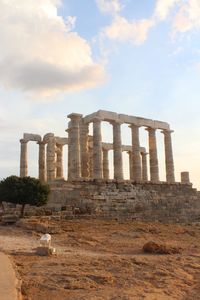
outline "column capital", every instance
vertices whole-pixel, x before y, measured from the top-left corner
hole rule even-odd
[[[156,128],[150,127],[146,127],[145,130],[149,132],[155,132],[156,130]]]
[[[92,123],[99,123],[103,120],[99,117],[95,117],[92,119]]]
[[[140,128],[141,126],[140,125],[136,125],[136,124],[131,123],[127,126],[130,128]]]
[[[20,139],[20,143],[23,144],[24,144],[28,143],[28,140],[22,139]]]
[[[109,123],[112,125],[121,125],[125,123],[120,120],[109,120]]]
[[[162,132],[160,133],[166,134],[170,134],[174,132],[174,130],[164,129],[160,131]]]
[[[71,119],[77,119],[77,120],[81,119],[83,115],[81,114],[76,113],[72,113],[66,116]]]
[[[37,144],[40,145],[46,145],[48,143],[44,141],[38,141]]]

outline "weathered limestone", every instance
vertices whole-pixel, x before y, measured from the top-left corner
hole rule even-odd
[[[56,152],[57,156],[56,169],[56,178],[63,178],[63,145],[59,144],[57,144],[57,148]]]
[[[89,150],[88,152],[89,146],[88,136],[89,132],[89,128],[88,124],[84,124],[83,121],[80,125],[80,142],[81,160],[81,176],[85,178],[89,177]]]
[[[51,181],[55,179],[56,178],[55,161],[55,148],[56,146],[53,132],[48,134],[47,151],[46,163],[47,165],[47,181]]]
[[[39,178],[41,182],[45,182],[47,178],[46,177],[46,171],[45,154],[45,144],[47,143],[43,142],[38,142],[39,148],[39,161],[38,159],[39,167]]]
[[[102,145],[101,126],[101,120],[98,118],[94,118],[93,121],[93,178],[96,179],[102,179],[103,172],[102,157]]]
[[[68,179],[76,179],[80,178],[81,174],[80,154],[79,132],[79,126],[82,116],[81,114],[77,114],[73,113],[69,115],[68,114],[68,118],[72,119],[71,120],[69,131],[68,133],[69,135],[70,145],[69,143],[68,149],[70,160],[70,168],[68,171]]]
[[[121,133],[121,123],[116,121],[115,122],[111,122],[111,123],[113,127],[113,145],[114,163],[114,179],[121,180],[123,180],[123,167],[122,156],[122,152]]]
[[[150,164],[150,180],[153,182],[159,182],[159,171],[158,164],[157,149],[156,138],[155,129],[150,127],[146,128],[147,132],[148,130],[149,138],[149,146]]]
[[[184,184],[192,184],[190,182],[189,173],[189,172],[184,171],[186,172],[181,172],[181,183]]]
[[[27,151],[27,141],[23,139],[20,140],[21,145],[20,162],[20,177],[24,177],[28,175],[28,168]]]
[[[130,180],[133,179],[133,170],[132,155],[132,151],[128,150],[130,151],[127,151],[127,152],[129,156],[129,175],[130,173],[129,177],[130,175]]]
[[[166,181],[170,183],[174,183],[175,181],[174,168],[173,153],[172,149],[171,134],[174,131],[170,130],[163,130],[162,132],[164,135],[165,154],[165,158],[166,172]]]
[[[109,179],[109,165],[108,152],[109,150],[105,148],[103,148],[103,179]]]
[[[135,125],[132,124],[130,127],[131,127],[132,135],[132,177],[131,179],[135,181],[141,181],[141,163],[140,150],[139,133],[139,127]]]
[[[142,152],[141,151],[142,161],[142,181],[146,182],[147,180],[148,182],[148,177],[147,162],[147,157],[148,153]]]
[[[159,167],[157,154],[156,135],[156,130],[161,129],[164,136],[166,173],[166,179],[167,183],[175,183],[171,131],[168,123],[132,116],[101,110],[84,117],[80,114],[73,113],[67,116],[71,119],[68,124],[68,137],[60,137],[56,136],[52,133],[46,134],[42,139],[41,135],[25,133],[21,141],[20,176],[28,176],[27,147],[28,141],[36,141],[39,145],[39,179],[42,181],[51,181],[55,179],[63,179],[63,146],[68,144],[68,180],[91,179],[109,179],[109,166],[108,151],[113,149],[114,179],[121,181],[123,178],[123,151],[128,151],[129,159],[130,180],[138,182],[148,182],[147,156],[146,149],[140,146],[139,131],[139,127],[145,127],[148,132],[150,173],[150,181],[154,183],[159,183]],[[102,121],[108,122],[112,125],[113,133],[113,143],[102,142],[101,127]],[[121,136],[121,124],[128,124],[131,129],[132,141],[132,145],[122,145]],[[89,135],[89,124],[93,122],[93,134]],[[182,181],[189,182],[187,178]]]

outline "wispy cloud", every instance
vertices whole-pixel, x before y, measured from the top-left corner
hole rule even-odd
[[[96,0],[97,5],[100,11],[104,13],[108,13],[114,15],[120,12],[121,8],[122,8],[122,6],[119,0]]]
[[[36,5],[35,0],[21,0],[17,5],[13,5],[13,0],[6,1],[0,1],[0,17],[1,21],[0,32],[0,84],[5,87],[11,89],[20,89],[24,91],[46,95],[50,95],[56,92],[78,90],[96,86],[101,83],[105,79],[104,66],[98,63],[93,60],[91,48],[87,41],[80,36],[76,32],[72,31],[75,25],[75,17],[70,16],[65,20],[56,12],[61,1],[53,0],[38,1]]]
[[[141,45],[146,40],[149,29],[154,25],[154,21],[151,19],[145,19],[137,21],[129,21],[125,18],[120,16],[116,16],[111,25],[107,27],[103,30],[105,36],[110,39],[118,41],[123,42],[129,41],[137,45]]]

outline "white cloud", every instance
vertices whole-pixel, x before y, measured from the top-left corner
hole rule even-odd
[[[171,11],[177,3],[183,2],[185,0],[157,0],[154,13],[155,17],[162,21],[166,19]]]
[[[121,9],[122,8],[119,0],[96,0],[97,5],[100,11],[104,13],[108,13],[113,14],[119,13]]]
[[[104,32],[105,36],[113,40],[116,40],[121,42],[130,41],[135,44],[138,45],[142,44],[145,40],[146,40],[149,29],[154,25],[154,21],[151,19],[144,19],[136,21],[130,21],[120,16],[116,16],[111,25],[105,28],[103,32]]]
[[[4,1],[0,0],[0,18],[1,22],[0,31],[0,83],[5,87],[12,89],[19,89],[30,92],[34,92],[45,95],[50,95],[55,92],[66,90],[67,91],[83,89],[95,86],[103,82],[105,76],[103,66],[94,62],[89,44],[75,32],[71,31],[75,24],[75,17],[68,17],[66,21],[58,15],[57,8],[61,1],[55,0],[21,0],[17,2],[13,0]]]
[[[187,2],[183,2],[175,16],[174,20],[173,21],[173,33],[175,34],[179,32],[186,32],[195,28],[200,28],[200,1],[198,0],[188,0]]]

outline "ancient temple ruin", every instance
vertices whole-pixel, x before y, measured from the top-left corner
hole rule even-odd
[[[46,206],[42,208],[44,214],[49,210],[63,213],[66,218],[73,217],[75,212],[85,216],[105,218],[117,218],[164,221],[191,221],[200,219],[200,193],[193,188],[189,180],[189,172],[181,172],[181,182],[175,181],[173,153],[171,137],[172,131],[168,123],[149,119],[100,110],[95,113],[85,116],[75,113],[68,115],[69,120],[66,137],[59,137],[51,133],[46,134],[43,138],[39,135],[25,133],[21,141],[20,177],[28,176],[28,164],[27,145],[29,141],[35,141],[39,146],[39,158],[38,169],[39,179],[43,182],[48,181],[51,189],[50,200]],[[166,181],[160,181],[156,131],[161,131],[163,135]],[[107,122],[112,125],[113,143],[108,143],[102,140],[102,122]],[[121,133],[122,124],[127,124],[131,134],[132,141],[131,145],[123,144]],[[140,127],[147,129],[148,144],[147,149],[140,144]],[[66,144],[68,148],[68,166],[63,165],[63,148]],[[110,175],[109,151],[113,150],[113,179]],[[129,163],[123,167],[123,150],[129,154]],[[124,180],[123,170],[129,169],[129,178]],[[66,167],[68,175],[67,180],[62,176]],[[92,131],[88,127],[92,123]]]
[[[173,153],[172,148],[171,135],[172,131],[168,123],[149,119],[100,110],[100,111],[84,117],[80,114],[74,113],[68,115],[69,120],[67,132],[69,137],[58,137],[51,133],[46,134],[43,138],[39,135],[35,134],[24,134],[23,139],[20,140],[21,144],[20,176],[28,176],[27,145],[28,141],[36,141],[39,146],[39,179],[42,181],[50,181],[63,178],[63,146],[68,144],[68,180],[83,179],[109,179],[109,169],[108,154],[109,150],[113,150],[114,174],[114,179],[119,180],[124,180],[123,169],[123,161],[122,154],[125,150],[129,155],[130,180],[140,182],[150,181],[155,183],[159,181],[159,173],[156,138],[156,131],[160,130],[163,134],[165,149],[166,182],[171,183],[175,183]],[[104,120],[112,125],[113,133],[113,143],[106,143],[102,141],[101,124]],[[132,139],[132,145],[123,145],[121,135],[121,124],[127,124],[130,128]],[[147,153],[145,148],[140,145],[139,128],[144,126],[148,133],[148,140],[149,148]],[[93,123],[93,134],[89,136],[89,124]],[[147,155],[149,155],[149,169],[150,179],[148,177]]]

